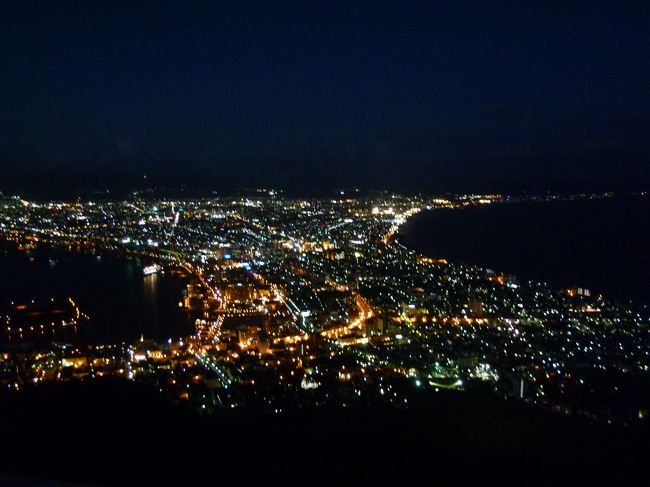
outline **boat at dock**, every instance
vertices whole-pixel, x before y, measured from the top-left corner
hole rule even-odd
[[[143,274],[146,276],[158,273],[161,269],[160,265],[155,264],[151,264],[153,265],[145,266],[143,269]]]

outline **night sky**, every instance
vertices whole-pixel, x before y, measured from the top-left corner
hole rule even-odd
[[[0,189],[32,190],[45,187],[98,188],[147,182],[228,187],[236,186],[317,187],[345,186],[380,187],[398,190],[514,186],[533,188],[572,185],[638,185],[650,182],[650,2],[434,2],[293,3],[279,2],[205,4],[194,2],[19,2],[3,2],[0,23]]]

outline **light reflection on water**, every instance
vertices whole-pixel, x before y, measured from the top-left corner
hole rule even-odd
[[[147,263],[140,259],[103,255],[100,261],[95,256],[70,254],[39,249],[29,255],[18,252],[15,248],[4,245],[0,258],[0,299],[8,301],[12,299],[23,300],[73,297],[81,309],[91,317],[92,325],[89,329],[89,338],[94,341],[118,342],[135,340],[141,336],[163,340],[170,337],[187,336],[193,332],[192,320],[177,305],[182,298],[185,283],[175,276],[155,274],[144,277],[141,269]]]

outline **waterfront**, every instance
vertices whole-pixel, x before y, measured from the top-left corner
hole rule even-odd
[[[421,213],[413,218],[401,229],[399,238],[402,243],[428,256],[487,268],[545,282],[557,287],[582,286],[604,294],[606,298],[621,300],[631,299],[642,304],[650,304],[650,287],[647,282],[650,271],[650,224],[648,218],[650,211],[650,198],[641,196],[569,201],[533,202],[485,205],[461,209],[440,209]]]
[[[0,296],[6,301],[26,302],[51,300],[64,301],[69,297],[73,298],[83,312],[90,316],[90,321],[84,328],[82,336],[92,341],[105,342],[133,341],[141,336],[161,340],[189,335],[194,331],[191,321],[185,312],[179,309],[178,303],[182,298],[184,279],[167,274],[156,274],[143,277],[142,268],[146,263],[143,259],[119,257],[107,254],[100,257],[41,249],[27,253],[18,251],[13,245],[3,245],[0,251]]]
[[[459,195],[447,198],[385,194],[342,199],[325,198],[308,200],[281,197],[270,191],[255,196],[172,199],[134,196],[118,201],[33,202],[16,197],[4,198],[0,204],[0,231],[8,243],[22,249],[16,269],[5,266],[7,300],[21,288],[33,299],[59,291],[73,299],[92,318],[104,316],[93,347],[57,338],[51,347],[7,347],[0,357],[0,383],[15,393],[28,384],[119,378],[153,386],[168,398],[206,414],[240,408],[277,414],[317,408],[370,407],[407,408],[419,391],[439,392],[451,388],[471,393],[480,388],[568,415],[582,415],[597,421],[637,424],[648,416],[650,399],[634,391],[647,389],[650,323],[647,311],[570,289],[557,291],[540,282],[518,279],[479,267],[423,257],[391,239],[399,227],[421,209],[484,206],[526,208],[500,195]],[[144,277],[142,268],[156,262],[166,268],[181,268],[192,275],[183,304],[194,315],[192,335],[178,339],[178,322],[170,321],[168,327],[155,320],[180,313],[183,280],[169,274]],[[16,307],[5,319],[8,335],[20,337],[25,308]],[[558,201],[558,195],[531,195],[526,201]],[[572,197],[590,202],[605,197],[601,194],[577,194]],[[69,310],[57,306],[32,308],[30,312]],[[165,299],[161,290],[168,277],[173,288]],[[52,325],[38,318],[34,332]],[[93,306],[86,298],[101,299],[104,306]],[[125,340],[129,343],[105,346],[104,342]],[[68,249],[64,254],[53,253],[47,248]],[[513,223],[506,236],[521,229]],[[610,397],[612,383],[617,389],[616,397]],[[160,297],[160,307],[150,307]]]

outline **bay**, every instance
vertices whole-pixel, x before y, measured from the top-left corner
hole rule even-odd
[[[618,196],[613,198],[481,205],[460,209],[439,209],[422,212],[414,217],[401,228],[398,238],[402,243],[427,256],[483,267],[524,278],[545,282],[555,287],[585,287],[610,299],[646,305],[650,302],[650,198],[646,196]]]
[[[91,341],[111,343],[124,341],[131,342],[142,336],[159,340],[187,336],[193,332],[191,318],[177,305],[183,298],[185,279],[167,274],[158,274],[143,276],[142,267],[150,263],[139,258],[105,255],[97,256],[71,253],[41,248],[28,252],[20,252],[13,246],[6,244],[0,247],[0,298],[4,301],[29,302],[34,298],[37,302],[53,298],[59,302],[71,297],[83,312],[91,317],[83,336]]]

